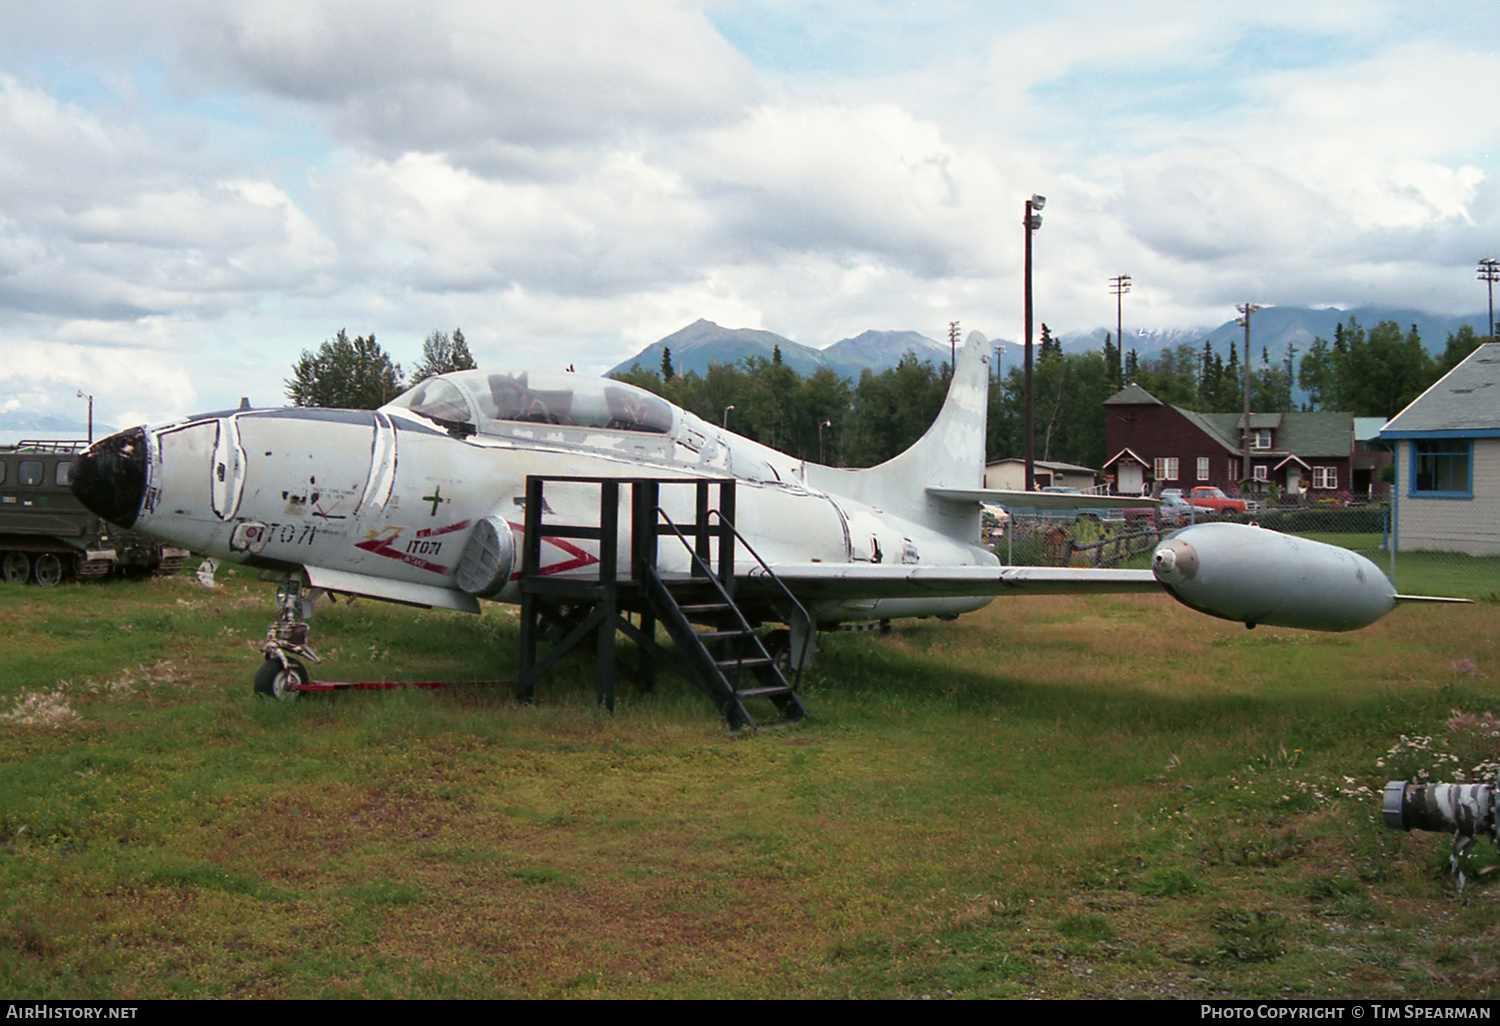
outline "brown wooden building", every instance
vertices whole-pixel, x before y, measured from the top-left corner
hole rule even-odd
[[[1344,493],[1367,494],[1372,478],[1371,460],[1362,459],[1357,473],[1354,419],[1350,414],[1333,412],[1251,413],[1247,422],[1243,414],[1203,414],[1164,403],[1134,383],[1105,401],[1106,451],[1113,453],[1103,468],[1118,494],[1151,494],[1166,488],[1179,488],[1186,492],[1200,485],[1216,486],[1234,495],[1238,491],[1315,499]],[[1250,479],[1242,481],[1242,442],[1248,432]]]

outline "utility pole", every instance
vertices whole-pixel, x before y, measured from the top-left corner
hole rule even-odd
[[[1122,304],[1122,296],[1129,292],[1131,287],[1131,275],[1122,274],[1109,279],[1112,293],[1117,297],[1117,317],[1116,348],[1117,358],[1120,362],[1121,380],[1118,387],[1123,387],[1130,383],[1123,380],[1123,351]],[[1107,375],[1113,372],[1114,368],[1106,368]]]
[[[1478,263],[1478,279],[1487,282],[1489,306],[1486,334],[1492,339],[1496,335],[1493,296],[1493,287],[1495,282],[1500,279],[1500,261],[1493,258],[1481,258]]]
[[[1250,357],[1251,321],[1252,314],[1262,309],[1260,305],[1248,302],[1235,308],[1243,315],[1235,322],[1245,328],[1243,379],[1243,416],[1241,428],[1242,474],[1241,480],[1247,482],[1252,479],[1249,450],[1250,442]]]
[[[1037,212],[1045,206],[1045,196],[1034,194],[1025,201],[1023,219],[1024,241],[1024,330],[1025,340],[1024,363],[1025,405],[1024,427],[1025,491],[1034,490],[1034,436],[1033,351],[1032,335],[1033,323],[1032,280],[1032,233],[1041,226],[1042,218]]]
[[[959,335],[959,321],[955,320],[949,322],[948,329],[948,333],[950,341],[950,375],[956,375],[956,345]]]

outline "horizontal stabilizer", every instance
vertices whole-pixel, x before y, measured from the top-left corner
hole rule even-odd
[[[333,592],[358,595],[427,608],[442,608],[478,614],[480,608],[477,599],[465,593],[444,588],[307,565],[305,568],[310,586]]]
[[[1146,497],[993,489],[970,489],[931,487],[925,489],[929,495],[950,501],[987,503],[1008,507],[1049,510],[1077,510],[1130,508],[1151,509],[1161,504],[1158,499]]]

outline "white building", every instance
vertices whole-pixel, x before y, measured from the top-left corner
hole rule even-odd
[[[1395,518],[1397,545],[1399,551],[1429,550],[1484,555],[1500,555],[1500,343],[1485,343],[1395,417],[1379,434],[1396,449]]]
[[[1057,462],[1033,459],[1037,488],[1052,486],[1074,487],[1086,493],[1094,488],[1097,472],[1091,468]],[[995,489],[1025,490],[1025,461],[1021,458],[1006,458],[987,464],[985,469],[984,488]]]

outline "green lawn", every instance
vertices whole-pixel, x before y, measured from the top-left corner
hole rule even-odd
[[[624,688],[614,716],[593,708],[591,665],[566,662],[526,708],[498,689],[343,694],[279,704],[249,694],[257,642],[273,612],[272,587],[223,571],[224,588],[204,593],[189,580],[0,589],[7,641],[0,692],[0,918],[0,991],[13,998],[655,996],[680,997],[1495,997],[1500,989],[1499,894],[1485,875],[1460,905],[1443,870],[1449,839],[1381,829],[1378,790],[1388,778],[1494,758],[1495,742],[1451,715],[1500,711],[1500,606],[1407,607],[1357,635],[1317,635],[1215,622],[1155,596],[1004,600],[956,622],[900,623],[892,635],[831,635],[803,693],[814,718],[798,727],[731,740],[705,700],[675,678],[645,696]],[[515,616],[502,607],[473,618],[366,603],[319,609],[313,636],[325,680],[513,677]],[[1403,735],[1434,740],[1389,754]]]
[[[1392,581],[1400,592],[1407,594],[1467,598],[1495,601],[1500,597],[1500,557],[1477,557],[1454,553],[1415,551],[1411,552],[1397,551],[1393,568],[1391,554],[1384,548],[1384,537],[1379,533],[1314,533],[1303,536],[1359,552],[1374,562]]]

